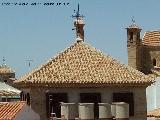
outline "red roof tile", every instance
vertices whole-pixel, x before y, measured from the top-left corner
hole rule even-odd
[[[18,101],[20,102],[1,102],[0,105],[0,120],[13,120],[14,118],[17,114],[23,107],[26,103],[21,101],[22,102]]]
[[[156,30],[157,31],[151,31],[145,32],[143,39],[143,44],[149,46],[160,46],[160,31]]]

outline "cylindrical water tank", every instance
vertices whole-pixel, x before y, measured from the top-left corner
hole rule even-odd
[[[113,102],[111,105],[111,111],[112,117],[115,117],[116,115],[116,102]]]
[[[129,120],[129,104],[128,104],[124,102],[120,102],[116,103],[116,114],[115,118],[118,120],[125,120],[123,119],[128,120]]]
[[[79,118],[82,120],[87,120],[85,119],[89,120],[93,120],[94,118],[94,103],[79,103]]]
[[[111,107],[111,105],[107,103],[99,103],[99,118],[100,120],[102,119],[105,120],[103,119],[108,120],[112,120]]]
[[[72,120],[76,118],[77,116],[78,118],[78,108],[76,104],[74,103],[63,103],[62,101],[61,106],[61,119],[63,120],[67,120],[65,119],[70,120]]]

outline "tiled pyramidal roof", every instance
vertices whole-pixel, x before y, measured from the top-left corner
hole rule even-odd
[[[139,83],[145,84],[149,84],[153,83],[154,78],[152,77],[147,76],[140,72],[128,66],[121,64],[117,61],[109,56],[105,56],[103,53],[87,44],[83,42],[77,42],[56,57],[51,59],[51,60],[37,69],[20,78],[19,80],[15,81],[15,83],[20,84],[28,84],[26,83],[35,84],[39,84],[43,85],[47,84],[52,85],[65,83],[63,84],[116,84],[120,84],[131,83],[140,85]]]
[[[0,105],[0,120],[13,120],[15,117],[21,110],[25,104],[25,102],[1,102]]]
[[[147,113],[147,117],[153,117],[160,118],[160,108],[152,110]]]
[[[160,30],[155,30],[157,31],[151,31],[145,32],[143,39],[143,44],[149,46],[160,46]]]

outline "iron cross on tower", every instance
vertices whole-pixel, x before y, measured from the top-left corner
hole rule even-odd
[[[132,16],[132,23],[135,24],[135,18],[136,17]]]
[[[79,4],[78,2],[78,7],[77,11],[75,15],[72,15],[72,17],[78,19],[80,17],[84,18],[83,17],[85,16],[81,15],[80,16],[79,9]],[[75,10],[74,11],[75,13]]]
[[[2,60],[2,65],[5,65],[5,62],[6,60],[4,56]]]

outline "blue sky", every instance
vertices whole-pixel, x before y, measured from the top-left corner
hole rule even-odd
[[[114,58],[118,59],[122,63],[128,64],[127,63],[126,30],[124,29],[131,24],[132,15],[134,16],[137,24],[142,28],[141,38],[145,31],[155,30],[159,29],[160,25],[160,17],[158,12],[160,11],[160,0],[94,0],[40,0],[5,0],[0,2],[0,61],[2,65],[2,58],[5,57],[6,59],[6,64],[13,68],[16,72],[17,77],[22,76],[31,69],[33,69],[46,61],[50,58],[57,55],[60,52],[71,45],[75,40],[75,33],[76,32],[72,31],[73,25],[73,19],[71,16],[73,13],[74,9],[77,9],[77,4],[80,3],[80,12],[86,17],[84,18],[85,24],[85,42],[90,44],[100,50],[107,55],[109,54]],[[69,5],[63,5],[55,6],[57,5],[44,6],[43,4],[47,2],[62,3],[69,3]],[[5,5],[6,2],[11,3],[29,3],[25,6],[19,5]],[[27,59],[34,59],[29,69]],[[40,5],[29,5],[32,3],[43,3]]]

